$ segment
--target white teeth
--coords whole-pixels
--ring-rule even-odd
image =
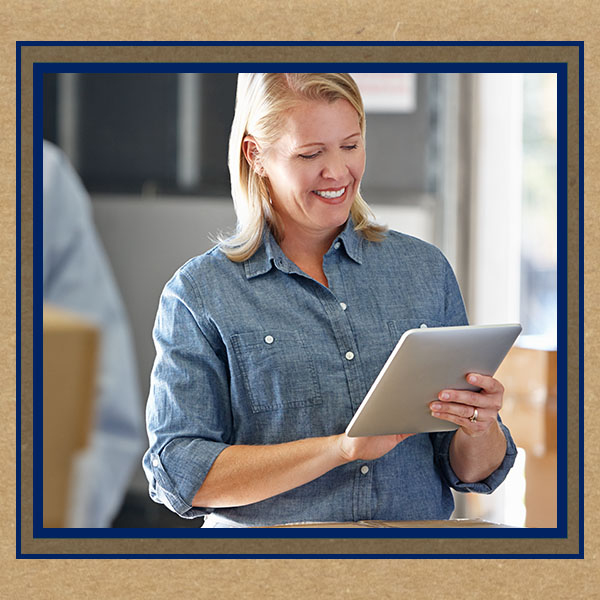
[[[328,199],[332,199],[341,197],[344,193],[346,189],[345,187],[338,191],[317,191],[313,192],[320,196]]]

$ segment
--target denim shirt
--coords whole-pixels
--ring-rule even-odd
[[[329,288],[313,280],[286,257],[268,230],[258,251],[244,263],[231,262],[218,247],[185,263],[167,284],[161,298],[153,335],[157,352],[147,409],[147,424],[150,446],[143,459],[151,497],[187,519],[210,514],[210,526],[261,526],[308,521],[407,520],[446,519],[455,507],[450,489],[490,493],[503,481],[515,458],[516,448],[506,427],[507,452],[502,465],[483,482],[465,484],[458,480],[449,463],[449,447],[453,432],[421,434],[408,438],[383,457],[372,461],[357,461],[337,467],[313,481],[269,499],[246,506],[214,510],[190,506],[193,498],[219,453],[231,444],[276,444],[309,437],[342,434],[404,330],[417,327],[467,324],[463,301],[451,267],[438,249],[413,237],[390,231],[382,242],[370,242],[354,230],[351,219],[324,256],[323,265]]]

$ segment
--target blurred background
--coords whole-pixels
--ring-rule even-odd
[[[472,324],[522,322],[524,334],[497,374],[507,389],[502,417],[511,429],[521,452],[509,479],[491,497],[457,495],[455,517],[477,517],[511,525],[556,526],[557,139],[557,75],[544,73],[419,74],[354,74],[364,95],[367,114],[367,165],[361,191],[380,222],[433,243],[443,250],[456,272]],[[92,221],[129,321],[139,394],[132,412],[142,424],[154,353],[151,332],[161,290],[174,271],[188,259],[212,247],[214,236],[235,226],[227,166],[227,146],[235,99],[236,73],[83,74],[60,73],[44,75],[44,137],[62,150],[89,194]],[[105,527],[199,527],[201,520],[185,521],[150,500],[140,462],[144,448],[137,446],[138,460]]]

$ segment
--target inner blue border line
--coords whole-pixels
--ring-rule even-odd
[[[42,287],[43,277],[43,160],[43,110],[33,110],[33,198],[32,207],[33,229],[33,351],[34,358],[33,365],[33,456],[43,458],[43,413],[44,409],[43,396],[43,291]],[[32,516],[33,522],[33,531],[41,529],[43,525],[43,460],[34,460],[33,469],[33,498],[42,499],[42,501],[34,504],[35,509]],[[43,98],[43,77],[33,77],[33,98]]]
[[[558,526],[567,536],[568,522],[568,397],[569,393],[567,376],[568,372],[568,320],[560,316],[566,315],[568,308],[568,71],[566,67],[557,71],[557,179],[556,183],[557,199],[557,391],[557,516],[565,515],[564,522]]]
[[[497,528],[478,528],[460,529],[442,528],[428,529],[382,528],[337,530],[335,537],[329,529],[295,529],[275,530],[223,529],[211,534],[206,530],[182,528],[164,529],[149,528],[91,529],[60,529],[44,528],[41,511],[35,511],[33,518],[33,528],[34,538],[190,538],[194,537],[209,538],[333,538],[458,538],[559,538],[567,536],[566,519],[563,526],[555,529]],[[190,67],[185,63],[147,63],[140,65],[136,63],[109,63],[97,64],[75,63],[33,63],[34,123],[34,173],[42,173],[41,147],[42,143],[42,120],[43,112],[40,101],[43,90],[43,74],[57,68],[62,72],[66,69],[72,72],[75,65],[87,72],[107,72],[115,67],[136,71],[141,67],[156,73],[156,66],[177,72]],[[38,360],[34,362],[34,385],[38,385],[34,390],[34,456],[42,456],[43,415],[43,390],[39,386],[43,379],[43,362]],[[527,72],[527,66],[536,72],[553,72],[562,73],[565,84],[560,88],[565,98],[567,93],[566,84],[567,63],[547,63],[543,65],[532,63],[510,63],[511,68],[515,66],[522,72]],[[42,234],[41,219],[35,216],[41,213],[42,180],[39,176],[34,179],[34,239],[39,240]],[[37,355],[43,344],[41,303],[34,303],[34,351]],[[448,65],[436,63],[410,63],[411,71],[416,67],[419,72],[438,72],[441,65],[451,72],[463,71],[467,63]],[[34,498],[39,498],[43,490],[43,471],[39,462],[34,462]],[[41,248],[38,244],[34,251],[34,281],[41,281]],[[366,71],[373,71],[373,63],[358,63],[351,65]],[[223,63],[205,65],[199,63],[195,65],[201,73],[205,71],[202,67],[209,66],[223,70]],[[399,65],[395,63],[375,63],[379,71],[382,65],[397,70]],[[237,73],[239,64],[225,64]],[[41,294],[35,286],[34,297],[40,298]],[[292,67],[299,67],[298,63],[284,63]],[[311,67],[328,63],[309,63]],[[263,65],[266,63],[252,63],[252,65]],[[487,65],[486,72],[493,70]],[[482,72],[478,65],[476,72]],[[557,507],[557,517],[561,514]],[[40,321],[36,319],[38,311]]]
[[[453,528],[379,528],[375,527],[363,528],[290,528],[199,528],[135,528],[95,529],[43,528],[43,539],[191,539],[199,540],[210,539],[365,539],[540,539],[563,539],[556,528],[523,528],[511,527],[489,528],[485,527]]]
[[[535,63],[501,62],[490,63],[482,62],[433,62],[427,63],[405,62],[358,63],[346,62],[291,62],[269,62],[228,63],[224,62],[162,62],[142,63],[120,62],[87,63],[77,62],[37,62],[33,64],[34,73],[41,69],[45,73],[182,73],[238,73],[243,66],[243,72],[304,72],[319,67],[323,72],[338,71],[341,64],[347,72],[373,72],[373,65],[376,64],[377,72],[463,73],[486,73],[495,72],[508,73],[513,72],[554,73],[562,67],[566,67],[566,63],[560,62]]]

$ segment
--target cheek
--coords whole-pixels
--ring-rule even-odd
[[[315,181],[319,171],[310,165],[299,165],[294,168],[287,168],[279,170],[273,174],[272,185],[276,188],[276,192],[283,198],[304,198],[315,188]]]
[[[353,175],[355,179],[360,180],[364,174],[365,168],[365,154],[366,153],[362,152],[354,158],[351,164],[351,170]]]
[[[319,169],[317,165],[309,164],[301,165],[290,173],[290,177],[289,181],[294,183],[298,191],[311,191],[315,188],[315,183],[318,179]]]

